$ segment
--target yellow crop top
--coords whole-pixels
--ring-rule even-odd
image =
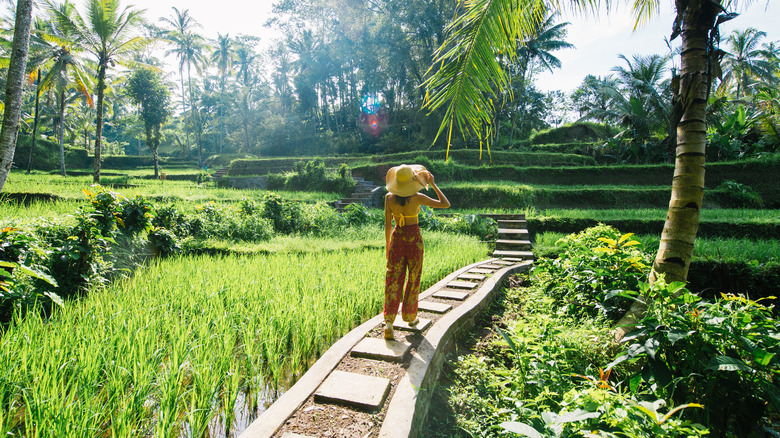
[[[417,218],[419,213],[412,216],[397,215],[393,214],[393,216],[397,225],[401,227],[405,226],[405,218]]]

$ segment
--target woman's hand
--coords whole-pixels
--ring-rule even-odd
[[[432,173],[431,172],[426,170],[427,171],[424,171],[423,175],[426,179],[426,180],[429,184],[434,185],[435,183],[434,177]]]

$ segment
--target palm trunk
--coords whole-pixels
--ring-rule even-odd
[[[34,119],[28,162],[27,170],[27,174],[31,174],[33,152],[36,144],[37,133],[37,129],[40,117],[39,110],[40,91],[41,71],[40,67],[37,72],[36,86],[35,107]]]
[[[682,116],[677,128],[676,157],[670,204],[662,233],[660,246],[649,279],[652,284],[662,274],[667,282],[686,281],[698,229],[704,189],[706,133],[706,117],[707,100],[711,83],[709,59],[708,55],[709,35],[719,12],[719,5],[709,0],[676,0],[678,15],[682,16],[682,31],[681,72],[679,89],[674,91],[676,95],[681,97]],[[638,300],[617,324],[616,336],[620,338],[640,320],[646,309],[644,302]]]
[[[190,156],[190,148],[189,131],[187,125],[187,108],[185,98],[185,91],[183,79],[183,73],[180,69],[180,78],[182,98],[182,102],[184,127],[186,138],[186,157],[189,158]]]
[[[59,94],[59,121],[58,138],[59,144],[60,166],[61,176],[65,177],[66,175],[65,165],[64,144],[64,123],[65,101],[65,90],[63,87]]]
[[[101,58],[98,70],[98,75],[97,86],[98,90],[97,95],[97,101],[96,110],[97,114],[96,123],[96,134],[94,156],[94,165],[93,182],[99,185],[100,179],[101,153],[101,145],[103,125],[104,116],[103,111],[105,89],[106,65],[106,61]]]
[[[193,105],[194,100],[193,97],[191,79],[190,66],[188,63],[188,81],[190,108],[191,117],[193,118],[194,123],[197,119],[196,126],[196,141],[198,150],[197,153],[199,168],[203,168],[202,150],[201,143],[200,129],[200,125],[199,116],[196,120],[194,115],[195,109]]]
[[[32,13],[32,0],[18,0],[17,5],[12,47],[6,80],[6,93],[4,102],[5,108],[0,135],[0,193],[4,186],[12,165],[16,145],[23,95],[23,82],[27,61]]]

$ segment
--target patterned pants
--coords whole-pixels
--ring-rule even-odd
[[[415,224],[402,227],[396,226],[393,230],[390,241],[386,275],[384,311],[384,318],[386,322],[392,323],[395,319],[398,312],[399,303],[403,297],[401,311],[402,319],[408,323],[415,320],[417,313],[424,248],[419,226]],[[404,289],[404,283],[408,270],[408,278]]]

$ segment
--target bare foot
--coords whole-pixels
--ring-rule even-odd
[[[392,324],[386,324],[384,330],[384,336],[385,340],[394,340],[394,333],[393,329]]]
[[[419,318],[415,318],[414,320],[408,323],[411,327],[415,326],[420,322]]]

